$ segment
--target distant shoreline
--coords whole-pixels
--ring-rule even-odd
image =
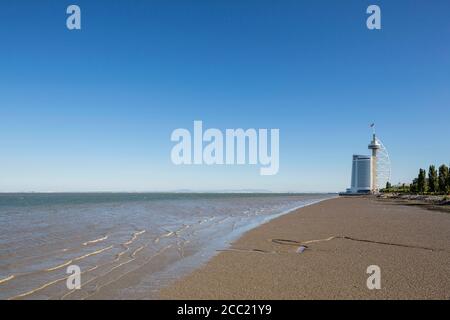
[[[54,191],[22,191],[0,192],[0,195],[23,194],[258,194],[289,195],[328,194],[332,195],[333,194],[337,195],[339,192],[313,192],[315,191],[307,192],[290,192],[260,191],[247,191],[243,190],[229,191],[222,191],[217,191]]]

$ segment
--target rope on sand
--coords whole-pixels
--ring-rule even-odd
[[[320,239],[304,241],[300,241],[287,239],[269,239],[272,243],[280,245],[292,246],[297,247],[296,253],[302,253],[309,248],[307,245],[315,243],[333,241],[331,240],[340,239],[354,241],[359,242],[370,243],[389,246],[393,246],[405,248],[409,248],[425,250],[432,251],[432,252],[439,251],[447,251],[443,249],[426,247],[395,243],[390,242],[386,242],[364,239],[360,239],[352,237],[346,236],[331,236],[331,237]],[[217,250],[224,252],[247,252],[267,254],[277,254],[281,252],[275,251],[270,251],[258,249],[250,249],[232,248],[227,249]]]
[[[365,239],[360,239],[347,236],[331,236],[331,237],[323,239],[311,240],[302,242],[294,240],[278,239],[271,239],[271,242],[282,245],[296,246],[300,246],[313,243],[330,241],[336,239],[341,239],[354,241],[361,242],[392,246],[407,248],[421,249],[431,251],[446,251],[443,249],[437,249],[428,247],[418,246],[388,242],[384,242]]]

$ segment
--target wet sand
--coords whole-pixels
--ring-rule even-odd
[[[218,254],[205,265],[160,292],[160,298],[167,299],[450,299],[450,214],[444,212],[369,198],[337,198],[294,211],[246,233],[228,249]],[[366,271],[369,265],[378,265],[381,270],[381,290],[368,290],[366,283],[369,276]],[[301,254],[297,251],[301,245],[308,247]]]

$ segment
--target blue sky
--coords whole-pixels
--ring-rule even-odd
[[[349,186],[352,153],[366,154],[371,132],[368,125],[375,121],[379,135],[389,150],[392,159],[393,183],[411,180],[420,167],[450,162],[450,25],[448,0],[420,1],[364,1],[360,0],[334,1],[268,1],[264,0],[220,1],[193,0],[173,1],[60,1],[7,1],[0,3],[0,191],[150,191],[183,189],[204,190],[237,189],[266,189],[276,191],[340,191]],[[206,128],[280,128],[280,172],[274,176],[259,176],[259,166],[174,166],[170,159],[170,133],[177,128],[192,128],[194,120],[202,120]],[[71,4],[80,5],[82,12],[82,31],[69,31],[66,27],[66,7]],[[366,28],[366,7],[371,4],[380,5],[382,12],[382,31],[371,31]]]

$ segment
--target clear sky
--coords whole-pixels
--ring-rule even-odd
[[[204,190],[237,189],[266,189],[276,191],[340,191],[350,186],[351,154],[366,154],[371,132],[368,124],[375,122],[380,136],[392,157],[393,183],[410,181],[421,167],[450,162],[450,4],[448,0],[343,1],[255,0],[225,1],[219,0],[97,1],[23,1],[1,1],[0,8],[0,191],[150,191],[183,189]],[[178,127],[192,129],[194,120],[201,120],[207,128],[280,128],[280,170],[276,176],[259,176],[259,166],[174,166],[170,160],[171,132]],[[71,4],[80,5],[82,12],[82,31],[69,31],[66,27],[66,7]],[[366,8],[371,4],[380,5],[382,12],[382,30],[372,32],[366,28]]]

